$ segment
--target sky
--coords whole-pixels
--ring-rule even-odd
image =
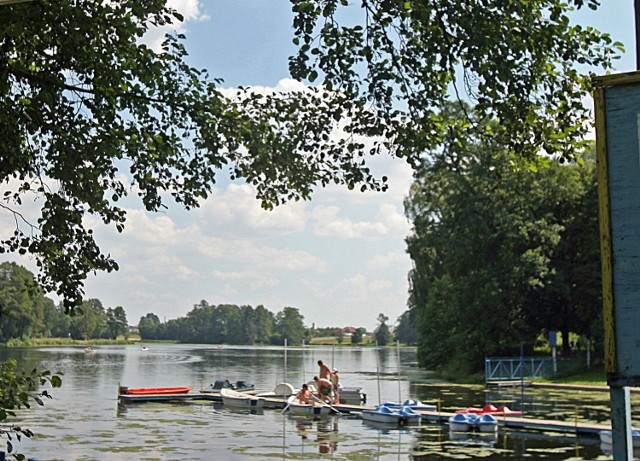
[[[123,306],[130,325],[136,325],[141,317],[151,312],[166,320],[182,317],[203,299],[211,304],[261,305],[275,313],[286,307],[298,307],[307,326],[326,327],[356,326],[374,330],[380,313],[388,316],[391,327],[407,308],[408,274],[412,266],[406,251],[405,238],[410,234],[410,224],[404,216],[403,202],[412,180],[412,171],[403,161],[380,157],[371,162],[374,171],[389,177],[389,191],[360,193],[336,187],[317,190],[311,201],[287,204],[270,212],[262,210],[252,187],[240,182],[221,181],[200,208],[186,212],[175,204],[161,214],[146,213],[139,202],[128,199],[126,228],[122,235],[93,219],[92,225],[99,245],[119,263],[120,271],[90,275],[85,285],[86,298],[99,298],[105,307]],[[211,76],[224,78],[223,87],[254,86],[287,89],[300,84],[289,79],[287,58],[293,53],[290,4],[287,0],[170,0],[169,4],[181,12],[186,20],[175,29],[187,36],[188,62],[195,67],[207,69]],[[580,13],[575,19],[610,33],[628,49],[618,65],[618,71],[634,71],[633,20],[633,0],[602,0],[603,6],[596,12]],[[36,267],[32,260],[11,255],[4,260],[16,261],[35,273]],[[152,44],[158,37],[151,36],[146,39]],[[3,228],[11,223],[0,223]]]

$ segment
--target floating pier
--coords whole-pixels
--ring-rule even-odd
[[[500,427],[524,430],[534,430],[544,432],[569,433],[579,435],[597,436],[601,430],[612,430],[610,425],[584,423],[572,421],[546,420],[542,419],[510,416],[496,416]],[[123,403],[150,402],[174,402],[197,401],[222,402],[222,397],[218,391],[210,392],[192,392],[184,394],[155,394],[131,395],[118,392],[118,400]],[[449,418],[456,413],[449,412],[427,411],[413,410],[422,415],[425,421],[441,424],[447,424]],[[334,404],[331,406],[341,413],[360,413],[364,410],[373,410],[375,406]],[[287,405],[286,397],[270,396],[261,398],[265,400],[264,408],[282,409]]]

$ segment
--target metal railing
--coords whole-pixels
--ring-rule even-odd
[[[544,357],[487,357],[485,360],[485,382],[494,381],[518,380],[526,378],[536,378],[547,377],[551,375],[553,370],[553,363],[551,358]]]

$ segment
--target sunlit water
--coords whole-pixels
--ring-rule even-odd
[[[500,429],[498,436],[458,436],[450,434],[446,425],[427,423],[411,428],[393,428],[365,423],[357,417],[340,415],[319,420],[292,417],[277,410],[266,409],[257,413],[233,410],[210,402],[117,404],[118,384],[133,387],[192,386],[196,390],[209,387],[217,379],[244,380],[255,383],[259,390],[272,390],[276,383],[285,381],[297,386],[312,379],[319,359],[339,368],[343,385],[363,387],[371,404],[386,400],[416,398],[428,403],[440,403],[444,412],[488,403],[505,404],[516,409],[524,407],[526,415],[560,420],[601,423],[609,419],[608,393],[531,390],[526,388],[487,389],[482,386],[451,385],[433,382],[428,374],[415,366],[415,349],[401,349],[399,368],[397,348],[382,349],[377,357],[374,349],[330,348],[243,348],[183,345],[151,345],[147,352],[136,346],[98,347],[96,354],[85,354],[82,348],[5,349],[0,351],[0,358],[16,357],[23,366],[64,372],[62,388],[51,391],[54,398],[21,414],[19,422],[36,433],[35,437],[19,444],[20,451],[41,461],[68,460],[267,460],[298,459],[373,460],[451,460],[482,459],[494,461],[535,459],[556,460],[606,460],[612,458],[601,449],[597,438]]]

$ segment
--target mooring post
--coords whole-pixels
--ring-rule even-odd
[[[632,429],[630,402],[630,394],[629,387],[622,387],[613,385],[610,386],[611,408],[612,434],[612,442],[613,457],[614,461],[633,461],[633,456]]]

